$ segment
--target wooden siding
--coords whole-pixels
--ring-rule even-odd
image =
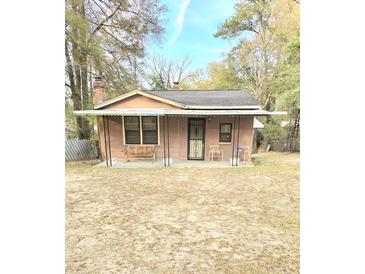
[[[134,96],[124,99],[123,100],[104,107],[101,109],[111,109],[132,108],[151,108],[149,109],[158,108],[174,109],[178,107],[166,103],[155,100],[154,99],[139,95],[134,95]]]

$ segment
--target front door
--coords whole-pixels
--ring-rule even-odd
[[[189,118],[188,121],[188,159],[191,160],[204,160],[204,155],[205,133],[205,119],[199,118]]]

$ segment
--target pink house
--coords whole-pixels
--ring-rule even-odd
[[[121,162],[142,160],[157,161],[162,161],[165,166],[174,161],[226,161],[233,165],[237,165],[241,162],[250,160],[254,136],[254,117],[285,113],[281,112],[269,112],[261,109],[260,103],[244,90],[181,90],[177,89],[164,91],[154,90],[134,90],[112,99],[104,101],[105,92],[103,83],[99,80],[94,83],[94,94],[95,106],[93,110],[74,111],[78,115],[90,115],[97,116],[100,152],[102,160],[107,160],[105,164],[110,165],[113,159]]]

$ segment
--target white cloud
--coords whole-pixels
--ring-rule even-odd
[[[182,1],[177,18],[177,23],[178,27],[177,31],[174,35],[170,41],[169,46],[173,45],[178,38],[181,32],[182,32],[184,19],[186,10],[190,2],[190,0],[182,0]]]

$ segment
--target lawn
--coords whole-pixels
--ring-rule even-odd
[[[101,167],[95,168],[91,162],[66,163],[66,273],[73,273],[299,273],[299,154],[270,153],[260,153],[256,161],[256,167],[234,167],[214,169],[163,168],[149,169],[120,169]]]

